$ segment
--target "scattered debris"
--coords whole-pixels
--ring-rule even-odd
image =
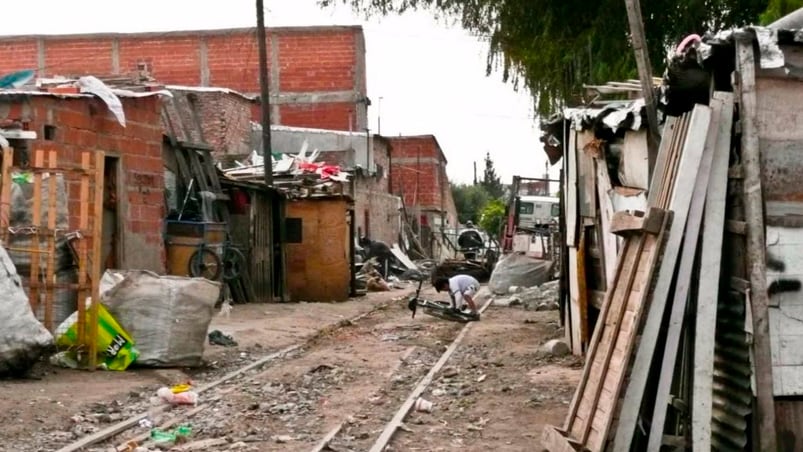
[[[566,342],[560,339],[553,339],[543,344],[541,348],[541,352],[550,356],[557,357],[564,356],[572,352]]]
[[[433,403],[422,398],[418,398],[415,403],[415,406],[414,404],[416,410],[422,412],[432,412],[433,407]]]
[[[225,334],[218,330],[214,330],[208,334],[209,343],[213,345],[218,345],[226,347],[233,347],[239,344],[234,340],[232,336]]]

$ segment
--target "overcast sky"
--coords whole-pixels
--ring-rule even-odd
[[[458,27],[450,27],[436,20],[427,12],[410,13],[405,16],[366,20],[345,7],[320,9],[314,0],[265,0],[268,26],[339,25],[363,24],[366,36],[368,93],[373,103],[370,114],[370,128],[376,132],[381,97],[381,133],[385,135],[435,134],[449,159],[448,173],[451,180],[469,183],[473,176],[473,162],[478,162],[479,172],[486,152],[490,152],[503,182],[509,183],[513,174],[542,177],[545,163],[529,93],[514,91],[512,85],[503,83],[499,74],[485,75],[487,45]],[[30,0],[26,2],[3,2],[3,16],[15,19],[4,21],[0,34],[20,34],[161,31],[255,26],[255,0],[228,0],[224,2],[191,0],[138,0],[133,3],[110,0]]]

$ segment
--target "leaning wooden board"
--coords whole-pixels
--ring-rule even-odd
[[[665,234],[671,221],[672,214],[667,212],[663,219],[660,231],[657,235],[642,231],[631,232],[625,240],[614,283],[609,289],[590,346],[582,379],[573,399],[563,431],[548,426],[543,438],[544,446],[550,450],[563,450],[570,442],[590,451],[601,451],[605,449],[614,419],[618,417],[617,409],[653,276],[659,261]],[[688,204],[680,194],[695,181],[703,144],[696,145],[694,135],[680,139],[674,134],[664,138],[684,144],[664,147],[665,153],[650,194],[651,206],[662,209],[679,207],[682,212],[688,210]],[[695,109],[699,129],[707,126],[711,111],[702,106]]]

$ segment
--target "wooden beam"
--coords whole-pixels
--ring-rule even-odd
[[[686,138],[680,141],[672,140],[683,149],[679,159],[677,171],[668,170],[669,180],[654,179],[653,183],[660,183],[665,187],[680,187],[668,193],[652,193],[657,189],[651,185],[651,196],[655,196],[660,205],[670,200],[670,208],[674,213],[652,295],[641,338],[632,367],[629,384],[626,389],[614,442],[614,451],[629,451],[638,423],[640,410],[644,399],[649,375],[662,326],[667,299],[673,284],[676,264],[686,224],[692,193],[687,188],[695,183],[710,120],[710,108],[698,104],[692,112],[687,132],[682,127],[677,131]],[[667,162],[667,169],[675,166],[674,159]],[[677,174],[677,181],[672,180],[673,174]]]
[[[648,443],[648,450],[660,450],[664,434],[667,412],[672,399],[671,386],[674,379],[679,347],[681,342],[689,295],[692,289],[692,278],[698,249],[700,232],[714,151],[717,145],[719,120],[722,113],[723,104],[721,100],[715,98],[710,100],[711,118],[696,179],[693,186],[691,201],[688,208],[688,213],[680,257],[675,277],[675,287],[672,302],[670,306],[670,315],[664,347],[661,371],[659,375]]]
[[[725,229],[729,232],[740,235],[746,235],[747,231],[747,223],[743,221],[733,220],[727,220],[725,224]]]
[[[624,235],[634,232],[646,232],[653,235],[657,235],[660,232],[665,214],[665,210],[653,207],[651,207],[647,213],[641,212],[625,212],[627,211],[616,212],[611,222],[611,232],[618,235]]]
[[[708,189],[706,194],[704,224],[701,250],[699,283],[696,307],[694,347],[694,369],[692,389],[692,447],[694,452],[707,452],[711,450],[711,428],[713,408],[713,378],[715,351],[715,332],[716,328],[723,241],[723,225],[725,218],[728,182],[731,131],[734,105],[732,93],[715,92],[713,98],[722,101],[722,111],[718,125],[718,136],[712,163]]]
[[[761,169],[757,117],[755,70],[755,61],[752,37],[748,40],[737,40],[737,68],[740,97],[740,119],[742,128],[741,159],[744,175],[744,205],[747,228],[747,259],[752,298],[753,342],[755,360],[758,434],[761,452],[773,452],[778,450],[773,393],[772,362],[769,329],[769,299],[766,280],[766,252],[764,234],[763,201],[761,181]]]
[[[575,452],[583,449],[582,447],[578,442],[571,439],[562,432],[553,426],[545,425],[542,433],[541,444],[541,448],[550,452]]]
[[[650,179],[652,179],[652,172],[658,156],[660,135],[657,117],[657,105],[652,71],[645,34],[639,0],[625,0],[626,8],[630,27],[631,41],[635,55],[646,110],[648,126],[648,166],[650,170]]]

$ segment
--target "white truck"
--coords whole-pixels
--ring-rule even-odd
[[[520,196],[518,204],[518,229],[529,229],[527,230],[541,229],[547,227],[551,224],[557,223],[560,213],[559,198],[555,197],[539,196]]]

